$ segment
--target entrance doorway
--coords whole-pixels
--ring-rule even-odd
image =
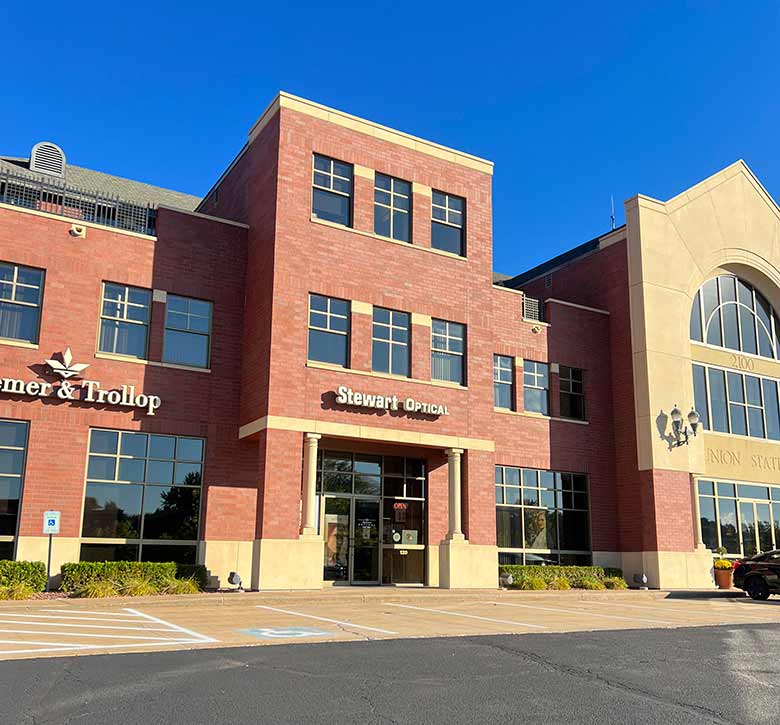
[[[379,585],[380,507],[380,500],[356,497],[326,496],[324,511],[325,560],[324,565],[324,580],[354,584]]]

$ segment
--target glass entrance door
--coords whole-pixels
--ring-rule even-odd
[[[372,499],[355,497],[327,496],[325,500],[323,525],[324,529],[324,580],[354,584],[379,584],[379,557],[380,503],[378,499]]]

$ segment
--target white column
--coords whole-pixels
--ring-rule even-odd
[[[447,540],[464,540],[464,535],[462,531],[461,514],[461,461],[463,449],[455,448],[447,449],[448,463],[449,491],[449,530],[447,536]]]
[[[304,437],[304,456],[303,463],[304,475],[303,498],[303,510],[301,532],[302,536],[316,536],[317,529],[316,492],[316,471],[318,444],[321,435],[313,433],[306,433]]]
[[[705,548],[703,542],[701,530],[701,522],[700,505],[698,493],[698,481],[692,477],[693,510],[694,518],[693,526],[694,524],[695,549],[700,550]]]

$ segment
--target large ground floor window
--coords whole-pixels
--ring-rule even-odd
[[[497,465],[495,472],[497,543],[499,550],[499,564],[584,565],[591,563],[588,486],[588,479],[584,474],[568,473]]]
[[[90,434],[82,532],[81,561],[122,560],[196,562],[204,451],[204,440],[199,438],[99,429],[91,429]]]
[[[0,420],[0,560],[13,560],[14,556],[20,503],[26,459],[28,432],[28,424],[22,421],[8,420]]]
[[[780,485],[772,485],[701,479],[697,483],[702,541],[712,551],[723,546],[730,556],[751,556],[759,552],[780,548]]]
[[[323,451],[318,454],[317,483],[321,516],[320,525],[324,540],[324,580],[352,584],[424,584],[426,471],[425,461],[412,458],[332,451]]]

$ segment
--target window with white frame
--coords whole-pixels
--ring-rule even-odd
[[[374,230],[376,234],[405,242],[411,242],[411,183],[384,174],[376,173],[375,178],[374,201]]]
[[[524,359],[523,366],[523,376],[524,410],[549,415],[549,364]]]
[[[190,366],[208,368],[209,362],[212,307],[212,302],[168,294],[167,296],[163,356],[165,362]]]
[[[308,360],[333,364],[348,368],[349,358],[350,305],[348,301],[316,294],[309,294],[309,301]]]
[[[513,357],[494,354],[493,358],[494,362],[494,407],[503,409],[514,410],[514,359]]]
[[[44,274],[43,270],[6,263],[0,263],[0,338],[28,342],[34,344],[38,342],[42,296],[44,282]]]
[[[465,325],[444,320],[432,319],[432,344],[431,375],[432,379],[456,383],[465,385],[465,367],[464,363],[465,351]]]
[[[147,355],[151,294],[151,290],[112,283],[104,282],[103,290],[99,347],[100,352],[128,356],[145,359]]]
[[[315,218],[340,224],[346,226],[352,226],[353,170],[353,166],[319,154],[314,154],[312,193],[312,214]]]
[[[465,256],[465,199],[444,192],[433,190],[432,195],[432,210],[431,243],[432,248],[442,250],[461,256]]]
[[[374,306],[373,311],[372,344],[372,371],[389,373],[409,377],[410,323],[410,317],[408,313],[395,311]]]

